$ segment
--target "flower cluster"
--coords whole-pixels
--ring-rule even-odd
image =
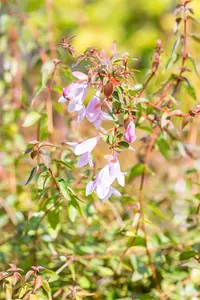
[[[95,177],[94,180],[88,183],[86,189],[86,196],[94,192],[103,201],[107,200],[111,195],[120,196],[120,192],[115,189],[112,185],[116,179],[121,186],[124,186],[124,174],[121,170],[118,158],[119,153],[136,140],[134,117],[134,109],[132,106],[133,100],[130,94],[125,94],[123,89],[128,90],[125,85],[129,78],[130,73],[127,67],[127,60],[128,54],[126,53],[119,57],[116,53],[116,43],[114,42],[112,46],[112,57],[107,57],[105,51],[98,52],[94,49],[88,49],[87,57],[92,63],[87,75],[78,71],[71,73],[78,79],[63,89],[62,95],[58,101],[61,103],[68,102],[68,111],[72,113],[76,112],[78,116],[77,119],[78,123],[82,122],[85,117],[88,121],[92,123],[99,132],[97,136],[89,139],[81,143],[69,142],[67,144],[73,147],[74,154],[80,157],[76,167],[82,167],[88,164],[92,168],[94,165],[91,153],[101,138],[105,142],[110,146],[111,153],[106,156],[108,162]],[[96,90],[93,96],[85,108],[84,102],[87,94],[90,87]],[[114,127],[107,131],[101,127],[104,120],[107,121],[113,121]],[[123,114],[124,119],[124,123],[120,124],[119,113]],[[120,93],[125,98],[120,102],[118,100]],[[120,60],[121,64],[116,63]],[[83,59],[79,57],[78,60]]]

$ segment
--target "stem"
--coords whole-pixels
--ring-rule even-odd
[[[144,166],[143,173],[142,173],[140,186],[139,193],[140,213],[140,218],[144,235],[145,243],[146,253],[149,259],[150,267],[152,271],[153,277],[157,290],[160,292],[160,288],[157,277],[155,265],[153,264],[151,251],[149,250],[147,240],[147,234],[146,227],[144,221],[144,206],[143,191],[145,178],[147,165],[149,155],[153,147],[155,141],[157,137],[159,132],[159,128],[157,127],[156,127],[153,132],[152,137],[147,149],[145,158],[144,162]]]

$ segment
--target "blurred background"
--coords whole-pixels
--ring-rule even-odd
[[[156,40],[160,39],[164,41],[165,52],[159,75],[155,78],[155,85],[159,85],[166,75],[163,71],[165,63],[168,59],[175,40],[173,35],[174,25],[174,19],[173,12],[179,1],[171,0],[17,0],[0,0],[0,140],[0,227],[2,231],[0,238],[0,265],[4,269],[11,260],[18,262],[26,269],[34,262],[36,249],[32,247],[35,242],[33,236],[29,247],[30,240],[19,241],[30,212],[38,209],[35,185],[23,186],[34,164],[28,156],[24,157],[23,151],[27,148],[28,141],[37,139],[41,141],[48,140],[57,143],[61,140],[92,136],[96,132],[88,123],[80,126],[72,122],[65,107],[57,103],[63,87],[73,80],[70,72],[73,60],[63,48],[53,46],[61,41],[62,37],[76,36],[73,40],[73,44],[76,50],[81,53],[89,46],[97,46],[110,52],[112,41],[116,40],[118,52],[129,52],[131,57],[138,58],[133,62],[132,67],[141,71],[135,73],[139,82],[145,82],[145,73],[151,66],[151,58],[156,44]],[[182,228],[179,233],[163,216],[159,219],[159,212],[154,208],[148,211],[149,220],[156,220],[165,232],[166,236],[156,228],[149,230],[155,230],[154,246],[170,243],[181,243],[181,236],[187,226],[186,218],[195,211],[192,201],[184,198],[191,198],[191,186],[187,184],[187,176],[193,173],[197,182],[200,166],[199,160],[193,163],[190,158],[166,161],[166,157],[153,153],[151,167],[160,178],[159,182],[153,175],[148,182],[149,191],[145,190],[145,196],[151,202],[159,203],[161,209],[164,213],[169,213],[170,220]],[[69,233],[69,243],[66,248],[72,247],[70,243],[71,237],[79,241],[79,231],[81,235],[85,225],[82,219],[82,232],[78,224],[76,230],[66,222],[66,213],[63,211],[63,228],[55,229],[45,229],[37,257],[42,258],[44,263],[50,268],[57,268],[58,261],[54,262],[49,261],[49,254],[55,255],[57,250],[64,253],[64,246],[57,249],[56,239],[60,230],[64,233],[59,242],[65,244],[65,238]],[[97,204],[97,213],[93,214],[87,225],[94,230],[105,230],[107,221],[117,228],[112,208]],[[52,67],[52,60],[56,58],[62,61],[62,65],[56,73],[51,93],[51,99],[53,115],[53,129],[49,135],[48,119],[45,113],[44,103],[48,93],[46,87]],[[133,175],[134,185],[130,181],[126,188],[126,197],[115,203],[122,217],[127,221],[132,214],[124,210],[124,205],[128,207],[137,197],[139,182]],[[198,134],[199,122],[194,121],[182,134],[180,123],[177,136],[183,138],[189,143],[195,145],[199,138]],[[27,128],[23,126],[26,115],[34,109],[42,113],[39,130],[36,124]],[[181,90],[179,96],[179,108],[186,112],[195,105],[194,99]],[[126,152],[122,158],[124,171],[129,167],[137,163],[138,158],[135,154]],[[168,279],[174,271],[174,277],[184,278],[185,274],[175,263],[171,269],[162,274],[163,265],[161,264],[160,273]],[[196,61],[198,70],[200,68],[200,45],[191,40],[189,46]],[[200,0],[191,2],[196,18],[200,19]],[[113,232],[109,232],[102,243],[104,251],[108,245],[115,237]],[[189,76],[195,87],[199,89],[199,79],[193,71]],[[106,291],[110,296],[97,299],[116,299],[111,286],[111,291]],[[200,32],[200,25],[191,24],[190,31]],[[100,160],[105,149],[101,148],[96,154],[96,159]],[[195,230],[184,239],[197,239]],[[142,282],[147,273],[138,269],[138,273]],[[174,263],[173,252],[167,264]],[[156,252],[155,257],[161,262],[160,254]],[[83,246],[88,247],[90,235]],[[167,282],[165,288],[171,287],[171,282]],[[138,136],[143,138],[144,134],[138,131]],[[94,285],[90,282],[89,286],[95,289]],[[197,103],[199,103],[199,96],[197,91]],[[107,208],[111,214],[107,217]],[[189,296],[181,299],[193,299]],[[136,149],[141,145],[136,143]],[[173,299],[179,299],[180,294]]]

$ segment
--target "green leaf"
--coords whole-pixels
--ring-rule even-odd
[[[198,77],[199,79],[200,77],[199,72],[198,72],[195,61],[194,60],[191,55],[188,55],[188,59],[192,64],[193,68],[195,72]]]
[[[51,289],[49,284],[47,280],[43,280],[42,286],[47,293],[50,293]]]
[[[73,204],[73,203],[71,200],[68,204],[68,213],[69,219],[73,222],[74,222],[77,216],[77,210]]]
[[[104,277],[108,277],[113,275],[114,274],[113,270],[107,267],[104,267],[102,266],[98,268],[98,272],[100,276]]]
[[[199,269],[200,271],[200,264],[198,262],[194,262],[191,261],[187,262],[183,264],[182,263],[182,267],[187,267],[195,269]]]
[[[23,124],[23,127],[28,127],[33,125],[38,122],[41,117],[41,116],[38,112],[34,111],[33,111],[27,115]]]
[[[180,260],[186,260],[191,258],[195,256],[196,255],[198,254],[196,252],[191,250],[192,251],[185,251],[180,254]]]
[[[198,200],[200,200],[200,194],[198,193],[193,196]]]
[[[130,173],[128,178],[128,182],[130,182],[135,178],[138,176],[140,176],[143,172],[144,168],[144,164],[136,164],[135,166],[131,168]]]
[[[144,246],[145,248],[146,242],[145,244],[145,239],[141,236],[137,236],[135,239],[133,246],[142,246],[143,247]]]
[[[51,161],[53,162],[64,167],[66,167],[66,168],[71,170],[72,169],[74,168],[68,163],[61,160],[54,159],[54,160]]]
[[[124,141],[120,141],[118,144],[119,146],[125,148],[129,148],[129,143],[128,143]]]
[[[31,171],[29,176],[25,184],[26,185],[32,180],[37,172],[38,168],[38,166],[34,167]]]
[[[192,84],[188,81],[186,82],[185,80],[184,84],[184,88],[185,87],[189,95],[195,100],[196,100],[196,93],[194,88]]]
[[[200,34],[193,33],[189,35],[197,42],[200,43]]]
[[[59,179],[58,182],[59,187],[61,192],[65,199],[66,198],[68,200],[70,200],[70,196],[67,184],[66,183],[63,179]]]
[[[197,24],[200,25],[200,20],[199,20],[196,18],[190,15],[189,17],[188,15],[188,19],[189,19],[193,21]]]
[[[57,281],[59,279],[59,275],[55,272],[50,270],[44,270],[43,273],[43,277],[47,279],[49,283],[52,282]]]
[[[76,279],[76,276],[74,264],[72,263],[70,263],[68,267],[71,272],[73,281],[77,280]]]
[[[104,142],[110,145],[113,145],[114,143],[114,136],[111,134],[105,134],[101,133],[101,136]]]
[[[43,114],[40,120],[39,129],[39,140],[42,141],[47,138],[49,134],[48,131],[48,118],[47,114]]]
[[[160,218],[164,220],[167,220],[166,216],[162,213],[158,207],[153,203],[149,203],[148,205],[151,210]]]
[[[60,210],[57,208],[48,212],[48,219],[49,223],[53,229],[56,229],[57,226],[60,221],[59,216]]]
[[[159,150],[166,159],[169,159],[170,155],[170,149],[169,145],[164,138],[160,138],[157,140],[157,144],[159,148]]]

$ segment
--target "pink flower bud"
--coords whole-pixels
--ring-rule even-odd
[[[126,131],[124,135],[125,142],[126,140],[129,143],[131,143],[135,141],[136,140],[135,129],[135,125],[133,121],[131,120],[128,125],[126,129]]]

